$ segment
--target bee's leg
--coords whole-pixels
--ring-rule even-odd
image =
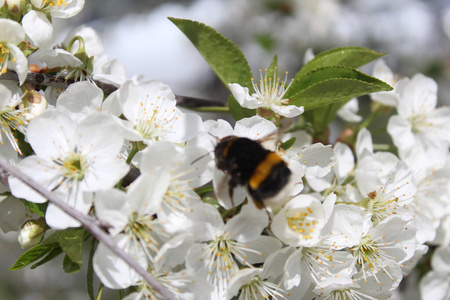
[[[250,193],[252,197],[253,201],[255,205],[258,209],[263,209],[265,210],[267,214],[269,219],[269,223],[273,222],[272,221],[270,213],[265,204],[260,198],[249,190]]]
[[[234,186],[233,188],[230,184],[229,186],[229,191],[228,189],[230,199],[231,201],[232,207],[236,206],[234,204],[233,194],[234,192]]]
[[[239,184],[238,180],[234,177],[231,177],[229,181],[228,188],[229,188],[228,191],[229,195],[232,205],[232,207],[235,207],[234,202],[233,196],[234,194],[234,190],[237,186]]]
[[[269,222],[270,225],[272,222],[271,216],[270,213],[265,205],[264,204],[264,208],[268,216]]]

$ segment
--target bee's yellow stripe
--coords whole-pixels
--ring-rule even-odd
[[[278,155],[272,152],[270,152],[261,163],[258,164],[258,165],[254,171],[248,183],[251,188],[253,189],[257,189],[262,182],[267,178],[272,171],[273,167],[279,164],[282,160]]]

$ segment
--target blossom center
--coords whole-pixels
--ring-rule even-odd
[[[364,263],[368,263],[370,268],[373,268],[373,264],[379,257],[378,252],[378,248],[373,244],[375,244],[369,236],[367,236],[363,238],[361,242],[356,248],[352,249],[353,250],[353,254],[357,259],[358,264],[363,265]]]
[[[237,267],[232,256],[232,246],[226,237],[223,236],[218,239],[211,242],[209,246],[215,259],[216,259],[218,264],[217,266],[221,268],[219,269],[225,270],[229,270],[233,268],[234,267],[232,266]]]
[[[88,162],[84,156],[82,154],[78,153],[73,153],[66,158],[63,163],[64,172],[64,176],[73,180],[80,181],[82,181],[87,172],[88,168]]]
[[[372,221],[376,223],[381,222],[385,218],[393,214],[395,214],[397,209],[400,205],[400,197],[405,196],[405,194],[396,195],[394,193],[396,190],[390,193],[386,193],[385,189],[380,189],[382,190],[372,192],[368,194],[368,198],[366,198],[363,205],[368,211],[372,213]],[[400,186],[396,189],[399,190]],[[393,178],[389,178],[390,181]],[[406,184],[410,184],[407,181]]]
[[[389,274],[389,264],[395,261],[397,258],[392,256],[387,253],[384,249],[388,249],[393,247],[393,244],[398,241],[394,241],[388,242],[384,240],[385,236],[381,237],[373,238],[368,235],[361,240],[360,244],[351,249],[353,256],[356,257],[357,262],[361,267],[363,275],[367,283],[367,276],[366,272],[370,270],[372,273],[376,273],[382,270]],[[379,281],[378,280],[375,276],[375,280]]]
[[[286,217],[290,230],[297,234],[301,235],[303,239],[312,239],[311,235],[314,231],[315,224],[317,226],[317,221],[312,219],[311,215],[314,211],[309,207],[302,209],[292,209],[286,212]]]
[[[132,212],[129,220],[128,224],[125,229],[125,232],[132,237],[134,241],[145,249],[149,249],[155,253],[157,252],[160,245],[160,243],[155,236],[153,221],[154,217],[147,215],[141,215],[136,212]],[[150,259],[153,260],[153,255],[146,251]]]
[[[231,239],[227,233],[225,233],[211,241],[203,250],[202,248],[203,254],[201,260],[206,263],[206,267],[209,273],[208,278],[209,283],[215,285],[219,286],[220,289],[225,289],[229,281],[239,269],[239,267],[235,260],[237,260],[244,264],[251,266],[246,260],[247,258],[247,253],[252,252],[252,253],[262,255],[262,253],[243,244]]]
[[[293,81],[293,78],[289,84],[287,84],[287,78],[288,72],[286,72],[284,80],[281,80],[277,73],[277,68],[275,68],[273,73],[273,77],[268,76],[268,70],[264,68],[264,75],[262,70],[259,70],[260,74],[260,78],[258,86],[255,82],[253,78],[251,78],[255,93],[255,97],[262,102],[268,107],[272,104],[276,105],[287,104],[289,101],[289,99],[285,99],[283,98]]]
[[[274,299],[278,299],[278,297],[285,298],[283,294],[284,291],[278,286],[276,284],[262,280],[259,275],[257,275],[252,278],[250,282],[242,287],[240,299],[253,299],[257,300]]]
[[[408,120],[412,128],[413,133],[417,133],[426,131],[427,129],[428,128],[433,126],[433,123],[429,122],[427,122],[427,114],[422,112],[421,113],[417,113],[410,116]]]
[[[150,139],[155,138],[161,135],[162,131],[159,126],[155,123],[156,119],[157,110],[154,111],[154,112],[143,119],[140,119],[138,123],[135,126],[135,130],[138,131],[141,136],[146,139]]]

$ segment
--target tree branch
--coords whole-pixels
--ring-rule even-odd
[[[16,167],[10,164],[5,158],[0,156],[0,168],[24,182],[27,185],[44,197],[51,203],[58,207],[67,214],[81,223],[85,229],[89,231],[97,240],[101,242],[109,248],[119,257],[124,261],[140,275],[164,298],[168,300],[175,300],[174,294],[169,293],[167,289],[145,270],[125,253],[122,249],[118,247],[110,237],[110,236],[105,233],[97,220],[91,217],[84,215],[54,195],[31,178],[22,172]]]
[[[36,88],[40,86],[49,86],[58,88],[62,89],[66,89],[72,84],[76,82],[74,80],[61,78],[43,73],[37,73],[29,72],[25,82],[31,85]],[[221,106],[226,106],[224,102],[214,100],[210,100],[192,97],[177,95],[175,95],[178,105],[186,107],[198,107]],[[117,90],[117,87],[111,84],[104,83],[95,79],[94,83],[101,89],[102,89],[105,95],[108,95]],[[16,72],[9,69],[5,74],[0,75],[0,80],[6,80],[19,81],[18,76]]]

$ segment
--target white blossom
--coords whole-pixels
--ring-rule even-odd
[[[169,176],[169,183],[163,197],[163,201],[154,208],[159,220],[160,220],[166,231],[172,234],[181,231],[187,232],[194,230],[195,216],[194,209],[201,209],[202,201],[198,194],[192,189],[202,186],[211,180],[212,176],[211,172],[205,169],[209,160],[205,158],[199,159],[206,155],[209,157],[208,153],[202,149],[196,148],[181,148],[169,142],[162,141],[150,145],[143,154],[139,165],[142,174],[158,174],[161,172],[168,172]]]
[[[311,195],[299,195],[290,200],[275,216],[271,225],[271,228],[276,237],[278,238],[286,244],[293,246],[302,246],[309,247],[317,244],[322,238],[321,231],[327,221],[327,216],[321,203],[317,198]],[[331,197],[336,197],[333,194]]]
[[[251,203],[242,207],[240,213],[224,224],[217,210],[211,206],[209,210],[205,210],[196,216],[198,223],[204,227],[203,234],[197,238],[204,243],[196,243],[190,249],[186,258],[186,265],[190,268],[194,269],[207,278],[208,281],[214,289],[210,299],[221,299],[225,296],[229,281],[239,269],[238,263],[252,267],[252,263],[262,263],[267,256],[281,247],[281,243],[277,239],[270,237],[261,235],[262,230],[268,225],[268,217],[265,211],[259,210]]]
[[[169,239],[169,235],[164,232],[159,221],[153,217],[155,212],[154,208],[161,201],[168,183],[168,175],[160,173],[158,177],[149,175],[142,176],[132,184],[127,194],[117,190],[108,190],[96,192],[95,202],[96,214],[101,221],[108,225],[108,230],[117,245],[134,259],[139,265],[145,269],[155,261],[156,254],[163,243]],[[134,270],[107,247],[100,243],[93,258],[94,269],[97,275],[105,286],[116,289],[125,288],[138,283],[142,279]]]
[[[409,222],[397,217],[391,217],[378,226],[370,229],[367,235],[363,238],[359,244],[350,249],[357,260],[359,267],[358,273],[361,274],[357,277],[362,277],[366,282],[368,277],[373,276],[376,280],[378,272],[385,272],[389,274],[391,271],[396,269],[401,270],[402,264],[413,256],[418,243],[415,237],[416,233],[414,226]]]
[[[383,219],[389,216],[396,215],[401,216],[406,219],[412,219],[411,207],[407,206],[415,199],[416,188],[413,182],[412,173],[404,162],[399,162],[389,173],[387,178],[383,184],[377,188],[376,183],[372,185],[373,189],[368,193],[363,205],[368,211],[372,213],[372,220],[377,223],[383,222]]]
[[[434,80],[421,74],[417,74],[402,87],[399,92],[400,96],[397,106],[398,115],[390,117],[387,129],[399,151],[399,157],[411,164],[419,164],[425,167],[432,167],[437,168],[442,167],[446,157],[446,153],[450,144],[450,108],[446,107],[436,108],[437,102],[437,85]]]
[[[29,126],[27,132],[27,138],[36,155],[28,156],[18,164],[19,169],[31,177],[44,187],[51,191],[82,213],[87,214],[91,206],[92,192],[111,187],[128,172],[128,167],[117,156],[123,140],[114,123],[109,116],[99,113],[86,118],[78,124],[65,115],[55,110],[49,110],[34,120]],[[60,229],[79,226],[79,223],[67,215],[57,207],[50,203],[46,213],[46,221],[51,227]],[[40,203],[46,202],[46,199],[15,177],[10,177],[9,181],[12,193],[17,197],[33,202]]]
[[[165,140],[177,143],[185,142],[195,136],[201,129],[201,120],[198,115],[190,113],[182,113],[176,106],[175,96],[168,86],[158,81],[152,81],[136,85],[132,82],[128,81],[122,85],[119,91],[119,97],[121,102],[123,114],[127,120],[122,122],[125,138],[132,141],[141,141],[148,144],[156,140]]]
[[[243,87],[235,82],[228,85],[233,95],[242,107],[251,109],[262,108],[270,109],[278,115],[290,118],[300,115],[304,112],[304,108],[293,105],[288,105],[290,100],[284,97],[289,88],[291,83],[287,83],[287,71],[284,80],[281,80],[278,76],[277,69],[274,69],[274,74],[267,74],[267,69],[265,69],[263,74],[262,70],[260,70],[260,77],[259,84],[257,84],[252,80],[254,93],[250,96],[248,87]]]

